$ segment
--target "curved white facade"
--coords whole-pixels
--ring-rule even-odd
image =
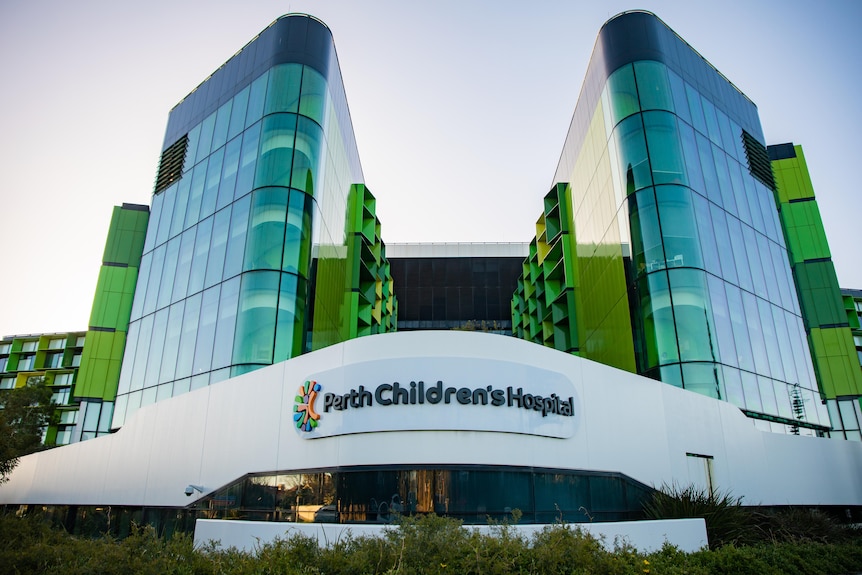
[[[706,479],[704,463],[708,459],[714,487],[742,496],[748,505],[862,505],[862,443],[762,433],[733,405],[511,337],[467,332],[406,332],[355,339],[140,409],[116,434],[24,457],[8,483],[0,487],[0,504],[163,506],[183,507],[195,500],[185,495],[187,485],[201,486],[205,495],[249,473],[343,468],[371,465],[498,465],[622,473],[647,485],[703,483]],[[321,417],[309,432],[297,429],[297,391],[309,381],[320,386],[310,408]]]

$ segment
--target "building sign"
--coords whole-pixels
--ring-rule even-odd
[[[392,359],[358,363],[310,375],[292,385],[299,385],[293,400],[294,426],[302,437],[310,439],[356,433],[391,431],[495,431],[563,438],[572,437],[577,423],[576,393],[572,382],[560,373],[512,362],[474,358],[424,358]]]

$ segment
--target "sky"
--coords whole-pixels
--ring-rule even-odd
[[[542,0],[526,3],[503,0],[440,0],[422,3],[393,0],[215,0],[130,2],[126,0],[3,0],[0,4],[0,229],[3,258],[0,270],[0,335],[86,330],[113,205],[125,203],[149,204],[169,109],[278,16],[290,12],[310,13],[327,23],[334,36],[366,184],[376,197],[384,242],[530,242],[554,173],[599,28],[614,14],[635,8],[653,11],[757,104],[767,143],[802,143],[841,286],[862,289],[859,243],[862,206],[855,172],[862,118],[858,95],[862,90],[862,37],[856,28],[862,19],[862,1],[726,0],[721,2],[643,1],[639,6],[620,1]]]

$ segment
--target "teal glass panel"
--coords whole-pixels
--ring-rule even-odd
[[[197,124],[188,134],[188,139],[187,150],[183,168],[183,173],[190,171],[196,164],[198,159],[197,152],[200,138],[201,124]]]
[[[652,185],[651,174],[647,154],[646,145],[641,117],[638,115],[627,118],[618,125],[614,132],[614,137],[617,148],[618,168],[620,176],[619,180],[625,183],[626,194],[628,195],[639,189]]]
[[[213,351],[212,369],[219,369],[229,366],[231,361],[236,322],[240,283],[240,277],[235,277],[221,284],[221,292],[218,307],[218,316]]]
[[[707,194],[705,186],[703,173],[700,162],[700,157],[698,153],[694,130],[687,124],[683,122],[677,122],[684,160],[688,184],[692,189],[705,196]]]
[[[284,244],[284,254],[282,264],[282,270],[300,275],[307,278],[310,270],[311,238],[313,199],[306,194],[293,190],[290,193]]]
[[[705,135],[708,133],[704,118],[700,95],[694,88],[687,84],[685,86],[692,124],[696,130]]]
[[[741,378],[739,370],[725,366],[722,368],[725,393],[723,399],[738,407],[743,409],[746,407]]]
[[[278,302],[280,272],[265,271],[242,274],[234,346],[233,364],[271,364],[273,359]]]
[[[223,278],[227,279],[235,276],[241,272],[246,243],[251,195],[248,195],[236,201],[232,207],[232,215],[230,225],[230,231],[224,265]]]
[[[718,370],[720,366],[710,363],[684,363],[681,365],[683,378],[684,388],[689,390],[712,398],[719,399]]]
[[[795,299],[792,295],[792,290],[791,286],[788,282],[788,277],[785,272],[789,265],[786,252],[773,242],[766,240],[772,260],[772,268],[778,287],[778,292],[782,307],[787,310],[793,310],[794,306],[793,302]],[[775,294],[772,294],[772,299],[775,300]]]
[[[191,181],[191,173],[182,177],[178,183],[177,192],[177,196],[174,208],[174,213],[171,224],[170,232],[169,236],[173,237],[181,233],[185,228],[185,216],[188,204],[189,193]]]
[[[155,315],[151,314],[144,317],[140,322],[140,328],[137,343],[135,350],[135,355],[130,382],[130,391],[135,391],[140,390],[143,386],[147,364],[149,348],[152,335],[152,328]]]
[[[678,362],[679,358],[670,293],[666,272],[651,273],[638,281],[639,306],[643,323],[641,337],[643,345],[643,351],[646,368],[650,369],[659,365]]]
[[[766,301],[756,297],[759,316],[759,322],[762,332],[766,349],[770,373],[773,378],[784,381],[785,376],[773,316],[770,304]]]
[[[610,76],[607,83],[613,123],[616,124],[621,120],[639,111],[639,104],[632,65],[625,65],[614,72]]]
[[[652,271],[662,269],[665,259],[662,247],[662,243],[654,192],[652,188],[648,188],[628,196],[631,237],[633,271],[639,276]]]
[[[216,210],[222,209],[234,200],[234,192],[239,165],[242,138],[237,137],[230,141],[225,148],[222,174],[220,180]]]
[[[224,155],[224,149],[222,148],[210,156],[208,163],[206,182],[201,204],[200,219],[206,218],[214,213],[216,206]]]
[[[197,223],[200,219],[200,208],[206,181],[206,176],[208,161],[204,160],[195,167],[191,179],[191,183],[188,206],[186,210],[185,227],[187,228]]]
[[[707,128],[707,134],[710,140],[717,146],[721,146],[722,144],[721,135],[717,120],[715,107],[710,100],[703,96],[701,98],[702,107]]]
[[[255,167],[258,154],[258,149],[261,123],[256,123],[244,132],[239,167],[236,184],[234,197],[238,198],[251,191],[255,173]]]
[[[778,212],[775,201],[774,195],[758,181],[754,180],[754,184],[757,191],[756,195],[761,208],[761,212],[764,220],[764,232],[767,237],[777,243],[782,247],[785,247],[783,235],[778,218]]]
[[[715,110],[721,137],[721,144],[723,148],[731,157],[739,162],[747,161],[745,157],[740,158],[737,154],[737,146],[735,140],[728,117],[720,110],[716,108]],[[741,135],[737,132],[737,138],[741,138]]]
[[[177,362],[175,374],[175,379],[180,379],[191,376],[194,353],[198,328],[199,317],[202,298],[202,294],[199,293],[188,298],[185,302],[185,306],[182,324],[182,331],[180,343],[177,353]]]
[[[211,245],[208,256],[204,286],[205,288],[209,288],[222,280],[222,273],[225,261],[225,256],[229,231],[231,212],[230,208],[222,210],[215,214],[211,241]]]
[[[748,334],[754,360],[755,371],[760,374],[771,376],[769,361],[760,320],[756,297],[752,294],[743,290],[741,293],[745,315]]]
[[[319,167],[324,150],[324,140],[322,130],[318,124],[303,117],[299,117],[297,124],[291,183],[293,187],[314,196],[317,183],[313,180],[321,175]]]
[[[717,343],[716,359],[725,364],[736,367],[738,366],[737,356],[734,338],[734,332],[724,286],[724,282],[712,275],[706,274],[715,335],[714,339]]]
[[[700,250],[703,260],[703,267],[709,272],[721,276],[721,267],[718,252],[718,246],[713,228],[709,205],[709,202],[702,196],[696,193],[692,192],[690,196],[694,211],[696,228],[700,239]]]
[[[668,82],[667,69],[664,64],[652,61],[643,61],[634,63],[634,70],[640,102],[640,110],[659,110],[674,111],[674,104],[671,89]]]
[[[745,400],[745,405],[748,410],[762,413],[764,410],[756,375],[746,371],[740,372]],[[773,400],[774,402],[774,393]]]
[[[211,149],[216,150],[226,144],[232,106],[232,99],[219,107],[216,118]]]
[[[257,188],[267,186],[290,186],[291,165],[292,165],[296,135],[297,115],[280,113],[267,116],[264,120],[261,132],[260,153],[258,161],[254,187]]]
[[[165,258],[162,275],[159,286],[159,293],[156,306],[156,309],[160,309],[169,305],[172,300],[172,293],[177,265],[179,250],[181,243],[181,237],[175,237],[168,242],[165,253]]]
[[[668,270],[673,308],[679,347],[680,361],[717,361],[718,347],[715,338],[715,327],[712,320],[705,272],[699,270],[683,269]],[[711,380],[717,386],[714,376]],[[685,369],[683,373],[685,382]]]
[[[727,165],[734,197],[734,204],[737,208],[740,220],[744,223],[751,225],[752,221],[750,211],[742,178],[741,166],[731,158],[727,157]]]
[[[685,84],[682,79],[671,70],[667,69],[668,80],[671,91],[676,115],[690,125],[692,122],[691,116],[686,95]]]
[[[245,119],[247,110],[250,87],[246,87],[232,98],[232,109],[227,138],[232,139],[241,133],[245,127]]]
[[[145,388],[156,386],[158,382],[159,375],[168,318],[169,309],[165,308],[155,313],[146,370],[143,384]]]
[[[727,300],[733,331],[733,338],[736,344],[737,362],[739,368],[753,372],[755,368],[753,354],[748,331],[746,312],[742,300],[742,292],[738,287],[725,283],[725,289]]]
[[[213,346],[218,315],[218,308],[220,292],[220,286],[217,285],[203,292],[193,363],[193,376],[210,371],[212,363]]]
[[[266,188],[255,191],[252,195],[251,212],[243,270],[280,270],[282,262],[285,236],[285,225],[287,216],[288,190],[284,188]]]
[[[265,105],[265,114],[281,112],[287,112],[298,113],[300,89],[302,75],[302,65],[289,63],[278,65],[271,69]]]
[[[715,165],[715,161],[712,152],[712,147],[709,141],[705,137],[700,134],[696,134],[696,138],[698,153],[705,185],[705,194],[708,199],[719,206],[723,206],[721,191]]]
[[[143,310],[144,315],[149,314],[155,311],[158,297],[159,285],[162,275],[166,246],[163,245],[156,248],[153,252],[152,262],[148,280],[146,295],[144,302]]]
[[[118,396],[129,392],[130,386],[139,333],[140,331],[141,321],[131,322],[128,330],[121,371],[118,386]]]
[[[687,188],[679,186],[657,186],[655,190],[664,249],[665,259],[665,267],[669,268],[686,267],[703,267],[694,209],[692,202],[692,192]]]
[[[216,118],[216,112],[212,112],[201,124],[201,127],[196,157],[199,159],[203,159],[210,154],[211,150],[212,141]]]
[[[662,366],[659,370],[659,378],[663,383],[674,386],[679,388],[683,388],[683,382],[679,363],[672,365]]]
[[[171,237],[170,232],[177,192],[178,184],[174,183],[161,194],[164,198],[160,217],[159,226],[154,245],[160,245],[167,241]]]
[[[754,293],[762,298],[767,297],[766,284],[763,275],[763,266],[760,259],[759,248],[756,237],[758,235],[748,226],[741,223],[740,227],[742,231],[742,240],[745,247],[744,255],[746,256],[752,280],[753,289]]]
[[[161,215],[161,210],[164,199],[164,194],[158,194],[153,197],[147,231],[144,244],[143,251],[145,253],[151,250],[155,247],[158,228]]]
[[[721,204],[725,210],[734,216],[738,216],[738,212],[728,170],[726,154],[719,148],[713,145],[712,150],[718,181],[721,198]]]
[[[182,321],[185,305],[185,301],[180,301],[170,307],[166,331],[164,349],[160,366],[159,382],[162,383],[174,380],[174,377],[182,330]]]
[[[746,252],[746,246],[743,239],[741,223],[735,218],[728,216],[726,219],[728,232],[732,248],[738,280],[738,285],[749,292],[753,292],[753,282]]]
[[[198,224],[195,244],[195,248],[190,272],[188,288],[188,294],[194,294],[202,290],[204,285],[208,251],[210,246],[212,228],[213,224],[213,217],[210,217]]]
[[[746,203],[748,204],[748,210],[751,218],[752,226],[759,232],[764,233],[764,222],[759,203],[757,199],[757,194],[753,178],[747,172],[746,168],[741,168],[742,179]]]
[[[181,237],[181,243],[177,260],[177,266],[174,279],[174,284],[172,292],[172,301],[176,302],[186,297],[188,293],[188,285],[192,260],[194,252],[195,237],[197,228],[195,227],[184,232]]]
[[[253,81],[250,88],[245,124],[247,128],[262,118],[263,114],[268,78],[268,71]]]
[[[728,232],[726,211],[714,205],[710,205],[710,210],[718,253],[721,266],[721,275],[725,280],[734,284],[738,284],[738,279],[731,240]]]
[[[762,296],[770,300],[770,302],[781,306],[780,289],[777,277],[774,270],[771,252],[769,245],[771,243],[764,235],[755,232],[754,237],[755,237],[759,259],[765,284],[765,289],[766,295]]]
[[[299,114],[306,116],[322,126],[324,122],[325,113],[328,107],[327,87],[325,78],[317,71],[305,65],[302,75],[301,90],[299,104]]]
[[[282,361],[301,354],[304,334],[303,310],[305,309],[305,281],[292,274],[282,274],[279,293],[277,319],[275,339],[275,349],[274,362]]]
[[[786,387],[783,383],[777,382],[762,376],[758,376],[758,381],[764,412],[789,418],[792,418],[792,414]]]
[[[655,185],[672,183],[683,184],[688,184],[685,171],[684,158],[682,148],[676,126],[676,119],[673,114],[664,112],[645,112],[643,116],[653,180]]]

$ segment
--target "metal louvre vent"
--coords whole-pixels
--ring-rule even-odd
[[[751,175],[760,181],[771,190],[775,192],[776,186],[771,164],[767,150],[760,142],[744,130],[742,130],[742,138],[745,150],[748,165],[748,169]]]
[[[161,157],[154,192],[157,194],[169,186],[181,177],[188,144],[188,135],[186,134],[173,144],[163,151]]]

